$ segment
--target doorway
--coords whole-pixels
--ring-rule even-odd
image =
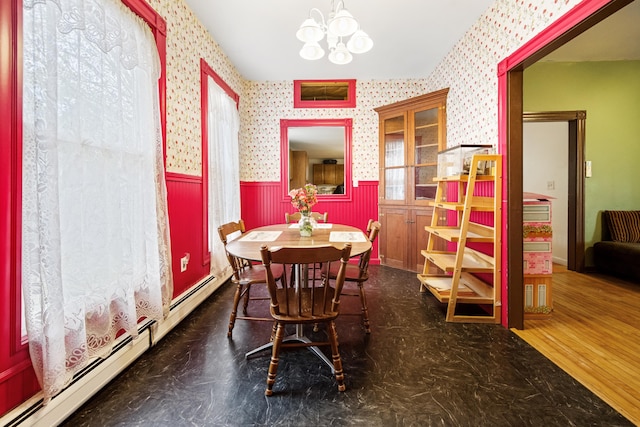
[[[629,4],[633,0],[583,1],[540,33],[498,65],[499,79],[498,89],[499,115],[499,140],[501,152],[505,154],[505,164],[507,180],[507,193],[504,208],[507,227],[506,241],[507,255],[506,271],[503,272],[503,282],[508,288],[508,298],[507,305],[508,321],[506,326],[520,329],[524,329],[524,307],[522,235],[523,163],[523,70],[533,64],[567,42]],[[576,263],[584,262],[584,240],[583,249]],[[576,228],[584,229],[584,224],[582,219],[580,225],[576,224]],[[585,159],[580,159],[580,172]]]
[[[568,270],[583,272],[585,268],[584,261],[585,246],[584,241],[584,176],[583,171],[586,115],[586,111],[564,111],[560,112],[523,113],[523,123],[539,123],[566,122],[568,126],[567,141],[567,178],[566,210],[557,213],[566,216],[566,265]],[[524,140],[523,142],[523,154],[524,152]],[[525,181],[523,171],[523,182]]]

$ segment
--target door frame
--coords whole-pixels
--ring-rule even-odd
[[[522,178],[523,110],[523,70],[527,68],[567,42],[598,23],[634,0],[584,0],[564,15],[543,30],[520,48],[498,64],[498,136],[500,153],[504,153],[503,174],[506,199],[502,201],[503,219],[503,231],[502,252],[507,254],[503,258],[502,281],[502,295],[507,295],[507,301],[503,301],[502,320],[503,326],[524,329],[524,313],[522,212],[523,182]]]
[[[584,191],[585,177],[584,172],[586,111],[580,110],[576,111],[536,112],[523,112],[523,122],[531,123],[554,122],[568,122],[568,186],[567,257],[567,269],[579,272],[584,272],[585,245],[584,240]]]

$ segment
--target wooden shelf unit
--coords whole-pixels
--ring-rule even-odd
[[[422,273],[417,274],[421,292],[428,290],[441,302],[447,304],[446,321],[453,322],[498,323],[501,319],[500,255],[502,175],[501,156],[493,154],[473,155],[469,175],[434,178],[437,183],[436,197],[431,203],[435,210],[431,226],[424,226],[428,235],[427,248],[420,252],[425,259]],[[476,304],[482,306],[481,314],[460,314],[455,311],[459,304]],[[472,216],[473,212],[493,212],[492,225],[476,222]],[[443,226],[438,223],[438,218],[454,211],[456,218],[456,224]],[[478,175],[478,166],[479,162],[491,162],[493,175]],[[471,248],[468,244],[492,244],[491,254]],[[446,200],[449,186],[457,184],[457,201]],[[450,247],[456,247],[453,251],[436,250],[443,246],[442,241]],[[492,280],[488,283],[475,274],[483,273],[483,277],[490,276]],[[483,187],[480,192],[477,184]]]

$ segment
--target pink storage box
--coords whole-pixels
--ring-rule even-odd
[[[553,269],[552,256],[552,252],[523,252],[523,272],[525,275],[548,274],[552,274]]]

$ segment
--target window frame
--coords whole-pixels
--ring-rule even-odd
[[[332,80],[294,80],[294,101],[293,99],[294,108],[356,108],[356,79],[334,79]],[[308,101],[302,100],[302,84],[309,83],[315,84],[322,83],[346,83],[348,87],[346,100],[334,100],[328,101],[324,100],[312,101]]]
[[[7,273],[3,279],[8,282],[8,286],[3,286],[2,299],[8,301],[9,307],[4,312],[9,314],[9,319],[1,319],[7,326],[2,333],[10,335],[10,347],[8,355],[11,359],[24,352],[28,355],[28,340],[22,333],[21,249],[22,200],[22,87],[23,83],[22,68],[23,55],[22,50],[22,0],[13,0],[0,4],[0,23],[4,24],[9,23],[9,31],[0,33],[0,50],[10,52],[9,64],[0,69],[0,110],[4,117],[10,117],[10,123],[0,131],[0,146],[7,149],[10,155],[4,156],[1,164],[0,187],[4,195],[0,200],[0,207],[3,217],[3,235],[6,231],[8,242],[8,254],[1,252]],[[152,31],[158,51],[161,65],[161,73],[158,81],[159,93],[161,127],[163,142],[163,159],[166,175],[166,35],[167,31],[166,22],[154,9],[143,0],[121,0],[123,4],[147,23]],[[0,359],[4,358],[5,354],[0,354]]]
[[[208,148],[209,144],[208,137],[208,78],[211,77],[235,102],[237,107],[239,107],[239,96],[209,65],[204,58],[200,58],[201,99],[201,153],[202,197],[202,252],[203,266],[210,264],[211,256],[209,245],[209,239],[208,190],[209,185],[208,176]]]

